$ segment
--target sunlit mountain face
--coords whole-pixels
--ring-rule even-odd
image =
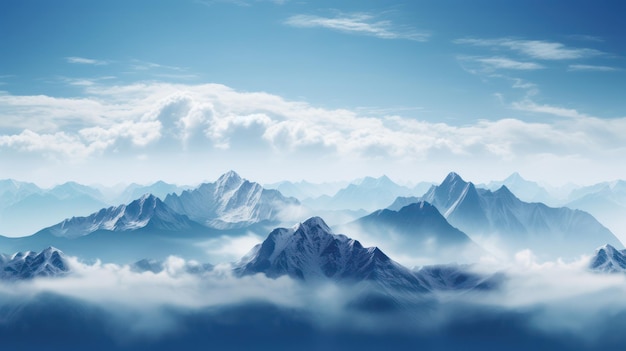
[[[123,1],[0,1],[0,66],[0,337],[4,348],[20,350],[419,350],[621,350],[626,340],[620,327],[626,323],[626,164],[623,160],[626,142],[626,66],[622,28],[626,6],[620,2],[544,1],[511,2],[446,0],[435,2],[396,1],[376,2],[348,1],[241,0]]]

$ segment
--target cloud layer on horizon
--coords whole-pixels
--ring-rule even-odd
[[[342,160],[380,160],[406,162],[441,162],[450,159],[506,161],[520,163],[526,160],[571,159],[583,162],[598,160],[613,160],[625,151],[626,118],[601,119],[567,108],[536,103],[530,97],[510,104],[511,110],[533,115],[529,122],[515,117],[495,120],[476,120],[472,123],[457,125],[424,121],[395,115],[376,117],[352,110],[319,108],[303,101],[292,101],[265,92],[241,92],[220,84],[193,85],[147,82],[138,84],[111,86],[96,84],[83,87],[85,95],[79,98],[0,94],[0,148],[9,158],[25,155],[76,162],[82,159],[114,157],[118,155],[159,155],[164,151],[182,154],[232,152],[263,154],[265,158],[280,157],[293,160],[320,157]]]

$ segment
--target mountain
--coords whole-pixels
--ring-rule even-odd
[[[501,181],[492,181],[483,188],[494,191],[504,186],[505,186],[511,191],[520,199],[527,202],[541,202],[547,204],[554,204],[558,203],[558,200],[553,198],[546,189],[537,183],[524,179],[519,173],[515,172],[505,179]]]
[[[43,190],[34,184],[32,183],[22,182],[11,179],[2,179],[0,182],[0,210],[4,208],[8,207],[17,202],[32,194],[41,193]]]
[[[529,203],[521,201],[504,186],[493,192],[485,189],[477,189],[472,182],[465,182],[457,173],[450,173],[439,186],[434,186],[419,200],[428,202],[434,205],[452,225],[467,233],[471,238],[479,242],[483,240],[496,241],[499,247],[511,252],[529,248],[538,255],[552,258],[556,257],[571,258],[584,254],[587,248],[608,243],[617,247],[623,246],[611,232],[587,212],[565,208],[552,208],[540,203]]]
[[[291,209],[301,207],[298,199],[285,197],[279,191],[264,189],[261,185],[241,178],[237,173],[231,171],[221,176],[215,183],[207,183],[200,185],[197,189],[183,191],[180,195],[170,194],[163,201],[175,211],[187,215],[192,219],[212,228],[222,229],[243,227],[265,221],[280,221]]]
[[[67,182],[63,184],[58,185],[47,191],[47,193],[56,197],[61,200],[71,198],[75,198],[83,196],[87,196],[97,200],[103,201],[103,196],[101,192],[97,189],[74,182]]]
[[[626,250],[619,250],[608,244],[596,249],[595,255],[591,258],[588,268],[593,271],[608,273],[614,273],[618,272],[622,273],[626,273]]]
[[[345,209],[356,210],[363,209],[367,211],[372,211],[386,206],[399,196],[415,195],[414,190],[410,188],[398,185],[386,176],[382,176],[379,178],[366,177],[351,184],[340,190],[333,196],[324,196],[302,202],[311,208],[318,209],[345,210]]]
[[[464,233],[451,225],[447,221],[434,206],[422,201],[409,204],[396,211],[388,209],[378,210],[355,221],[339,227],[339,230],[352,233],[360,238],[369,242],[374,242],[379,246],[404,256],[418,258],[431,262],[454,261],[463,261],[475,259],[484,252]]]
[[[7,280],[20,280],[38,277],[60,276],[69,273],[69,267],[66,259],[63,253],[54,247],[49,247],[39,253],[30,251],[17,253],[12,255],[0,255],[0,279]]]
[[[613,232],[622,238],[626,237],[626,181],[618,180],[620,181],[606,182],[600,183],[590,186],[577,189],[570,194],[571,201],[564,205],[570,208],[579,209],[590,213],[604,224]]]
[[[133,183],[126,187],[122,193],[115,197],[116,203],[127,203],[146,194],[151,194],[159,198],[164,199],[169,194],[175,193],[179,194],[183,191],[189,189],[189,187],[179,186],[161,181],[158,181],[150,185],[141,185]]]
[[[40,229],[51,225],[71,216],[82,215],[86,215],[108,205],[100,199],[94,196],[94,193],[73,183],[67,183],[49,190],[31,193],[8,206],[0,210],[0,233],[12,236],[20,236],[31,234]]]
[[[222,232],[218,233],[174,211],[153,195],[147,195],[126,205],[106,208],[85,217],[72,217],[52,226],[43,229],[30,236],[15,238],[0,237],[0,246],[6,250],[17,251],[28,249],[42,249],[49,246],[54,246],[73,256],[88,260],[98,259],[113,263],[124,264],[146,257],[164,259],[171,255],[200,260],[206,259],[206,250],[198,245],[203,239],[209,240],[217,235],[228,235],[232,233]]]
[[[187,216],[176,213],[166,205],[158,198],[151,194],[147,194],[127,205],[106,208],[85,217],[74,217],[67,219],[56,225],[45,229],[55,236],[59,237],[76,238],[90,234],[99,230],[116,231],[130,231],[142,228],[146,228],[162,230],[177,231],[192,229],[199,227],[200,225],[190,220]]]
[[[428,291],[411,271],[392,260],[376,247],[365,248],[357,241],[342,235],[333,234],[331,230],[321,218],[313,217],[291,228],[279,228],[272,231],[263,243],[257,245],[235,265],[234,271],[240,275],[246,275],[262,273],[271,278],[287,275],[293,278],[309,281],[329,280],[343,282],[356,282],[367,281],[383,287],[418,292]]]
[[[610,193],[617,196],[622,197],[626,196],[626,181],[622,180],[616,180],[609,182],[601,182],[593,185],[580,187],[573,189],[570,193],[568,197],[569,201],[574,201],[584,197],[584,196],[592,194],[605,193]]]
[[[319,197],[324,195],[331,196],[347,185],[347,182],[336,182],[314,183],[303,181],[297,182],[284,181],[276,183],[263,185],[265,188],[278,190],[282,195],[290,197],[294,197],[300,200]]]

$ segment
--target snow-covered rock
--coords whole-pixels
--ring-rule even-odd
[[[622,273],[626,272],[626,250],[619,250],[608,244],[596,249],[595,255],[591,259],[589,265],[589,269],[596,272],[613,273],[621,272]]]
[[[53,247],[49,247],[39,253],[29,251],[21,252],[11,255],[0,255],[0,279],[11,280],[18,280],[29,279],[37,277],[44,277],[61,276],[69,272],[69,267],[66,259],[63,253],[59,250]]]
[[[99,230],[118,231],[130,231],[150,226],[150,228],[174,231],[189,229],[193,228],[199,224],[192,222],[187,216],[176,213],[158,198],[150,194],[146,194],[140,198],[126,205],[106,208],[85,217],[73,217],[65,220],[60,223],[46,229],[55,236],[73,238],[84,236]]]
[[[358,241],[351,239],[344,235],[333,234],[331,230],[321,218],[313,217],[291,228],[279,228],[272,231],[264,242],[256,246],[235,265],[235,272],[240,275],[262,273],[271,278],[287,275],[293,278],[309,281],[331,280],[341,282],[351,282],[355,283],[365,281],[387,288],[418,292],[428,291],[410,270],[395,262],[376,247],[365,248]]]
[[[276,190],[264,189],[260,184],[243,179],[232,170],[223,175],[214,183],[207,183],[200,185],[197,189],[183,191],[180,195],[171,194],[166,197],[164,202],[177,212],[187,215],[192,219],[210,227],[221,229],[241,227],[265,221],[278,221],[293,207],[300,207],[298,199],[285,197]]]

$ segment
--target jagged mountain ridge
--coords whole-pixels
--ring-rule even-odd
[[[553,208],[541,203],[527,203],[520,200],[504,186],[495,191],[476,188],[473,183],[464,181],[457,173],[450,173],[439,186],[433,186],[421,199],[409,198],[397,199],[389,208],[395,208],[407,202],[416,200],[429,202],[435,206],[452,225],[467,233],[471,237],[490,237],[498,239],[501,246],[513,251],[529,248],[536,253],[551,257],[575,257],[585,253],[588,247],[596,247],[606,242],[622,248],[621,242],[611,232],[587,212],[562,207]]]
[[[378,178],[366,177],[356,181],[341,189],[333,196],[324,195],[317,198],[308,199],[302,203],[314,209],[353,210],[358,210],[363,209],[367,211],[373,211],[385,207],[398,196],[414,195],[416,190],[403,186],[397,184],[386,176],[382,176]]]
[[[21,252],[11,255],[0,254],[0,279],[9,280],[18,280],[29,279],[39,277],[61,276],[69,273],[69,267],[66,259],[63,253],[59,250],[53,247],[49,247],[39,253],[29,251]]]
[[[187,215],[192,219],[210,227],[221,229],[241,227],[264,221],[276,221],[280,219],[282,211],[292,206],[299,208],[300,204],[297,199],[284,197],[279,191],[270,189],[264,189],[260,184],[243,179],[232,170],[223,175],[214,183],[205,183],[195,189],[183,191],[180,195],[170,194],[163,201],[175,211]]]
[[[493,191],[500,189],[504,185],[520,199],[526,202],[541,202],[550,205],[558,204],[559,200],[555,198],[542,186],[536,182],[524,179],[519,173],[514,172],[502,181],[492,181],[483,186],[477,186],[480,188],[484,188]]]
[[[192,229],[199,227],[201,225],[190,220],[187,216],[176,213],[158,198],[151,194],[147,194],[138,199],[128,204],[115,207],[111,207],[103,209],[86,217],[72,217],[46,229],[55,236],[71,238],[76,238],[90,234],[99,230],[116,231],[130,231],[147,227],[154,229],[177,231]]]

